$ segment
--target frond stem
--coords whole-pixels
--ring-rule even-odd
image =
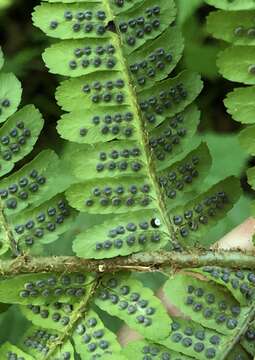
[[[125,257],[118,257],[111,259],[100,260],[88,259],[84,259],[74,256],[36,257],[20,256],[12,260],[0,260],[0,276],[4,276],[31,273],[49,273],[53,272],[60,273],[64,272],[68,273],[83,272],[107,273],[125,271],[145,272],[162,271],[177,271],[183,269],[207,266],[216,266],[235,269],[246,269],[255,270],[255,252],[245,252],[236,250],[230,251],[215,251],[210,250],[206,251],[197,251],[192,253],[186,252],[173,252],[161,251],[135,254]]]

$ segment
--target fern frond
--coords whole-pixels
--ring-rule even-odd
[[[129,254],[146,249],[157,249],[166,245],[166,233],[175,245],[180,236],[182,246],[189,246],[183,230],[176,229],[172,217],[177,206],[189,203],[193,197],[191,191],[196,191],[196,197],[200,193],[198,185],[209,171],[211,159],[205,144],[188,154],[188,148],[199,121],[199,114],[192,103],[202,90],[201,78],[196,74],[184,71],[173,78],[167,78],[180,59],[183,48],[181,32],[173,22],[176,16],[176,8],[173,1],[156,1],[147,0],[130,2],[106,1],[99,2],[42,4],[34,9],[33,23],[48,35],[62,39],[44,51],[43,58],[51,73],[72,77],[62,82],[56,92],[57,103],[67,112],[59,120],[57,129],[63,138],[81,145],[74,145],[71,168],[78,182],[67,190],[67,198],[70,205],[83,212],[95,214],[112,214],[112,219],[98,228],[81,233],[74,241],[74,249],[77,255],[84,257],[103,258]],[[135,219],[151,224],[154,218],[158,219],[158,230],[148,229],[142,234],[137,233],[140,224]],[[130,236],[125,229],[113,239],[107,235],[116,227],[125,228],[129,225],[135,228]],[[208,231],[209,226],[215,224],[216,220],[203,221],[204,232]],[[217,199],[217,206],[221,208],[222,216],[231,208],[230,204],[223,209]],[[218,193],[228,191],[221,182],[216,189]],[[189,231],[196,231],[192,224],[188,222]],[[218,196],[212,188],[210,195]],[[212,210],[208,217],[216,215]],[[146,210],[143,217],[138,213]],[[230,203],[236,199],[228,197]]]

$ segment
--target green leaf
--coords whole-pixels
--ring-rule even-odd
[[[168,211],[187,202],[192,197],[194,197],[195,190],[199,188],[204,179],[208,174],[212,162],[207,144],[202,143],[199,147],[192,151],[180,161],[176,162],[171,166],[158,173],[158,180],[160,185],[163,190],[165,197],[165,201]]]
[[[135,213],[125,214],[113,217],[102,224],[94,226],[79,234],[75,239],[73,243],[73,249],[77,256],[88,258],[99,258],[99,259],[115,257],[116,256],[123,256],[141,251],[151,251],[159,249],[165,246],[169,240],[169,236],[165,227],[158,213],[154,211],[146,210]]]
[[[231,176],[216,184],[210,189],[185,205],[171,211],[172,220],[175,225],[177,235],[181,244],[185,247],[192,245],[190,244],[203,245],[203,237],[208,231],[208,229],[215,225],[220,220],[225,217],[227,212],[230,210],[240,197],[240,187],[239,180],[232,176]]]
[[[143,286],[142,283],[134,279],[129,275],[120,275],[116,276],[110,275],[103,279],[102,283],[102,287],[99,291],[95,301],[96,305],[113,316],[117,316],[133,329],[138,331],[145,337],[149,339],[155,340],[163,339],[169,335],[171,321],[165,309],[158,298],[156,298],[151,290]]]
[[[233,11],[240,10],[251,10],[255,9],[255,5],[253,0],[233,0],[235,1],[227,0],[206,0],[204,1],[210,5],[211,5],[221,9],[228,10],[235,10]]]
[[[127,358],[139,360],[142,360],[146,357],[153,356],[153,359],[158,360],[164,359],[179,360],[190,360],[194,358],[192,358],[179,353],[172,350],[170,350],[165,347],[143,340],[145,341],[135,341],[130,343],[126,346],[123,349],[123,354],[127,356]]]
[[[101,2],[87,3],[89,2],[81,3],[75,3],[67,5],[63,3],[50,4],[44,3],[36,7],[32,17],[34,25],[38,27],[48,35],[48,36],[55,37],[62,39],[76,39],[88,37],[88,38],[103,37],[108,35],[105,33],[99,35],[98,28],[102,26],[105,27],[111,19],[107,13],[101,21],[96,14],[105,10]],[[84,12],[91,12],[91,21],[86,21],[86,23],[80,23],[77,19],[75,22],[75,15],[80,14],[82,19],[84,20]],[[66,18],[67,10],[68,12],[68,17]],[[84,27],[89,24],[91,26]],[[88,31],[84,30],[88,28]]]
[[[128,141],[133,139],[137,139],[139,132],[137,119],[135,119],[132,110],[128,107],[112,107],[110,108],[98,106],[97,110],[87,110],[85,115],[83,110],[82,110],[64,114],[58,122],[57,129],[61,137],[67,140],[79,143],[91,144],[109,141],[115,139]]]
[[[248,353],[254,356],[255,356],[255,344],[254,340],[255,326],[255,322],[253,321],[248,328],[245,333],[242,339],[241,343],[242,345]],[[247,355],[245,359],[246,360],[247,357],[248,360],[248,355]]]
[[[76,310],[79,306],[79,302],[69,303],[62,303],[57,301],[53,303],[47,303],[39,305],[34,305],[32,299],[31,303],[26,306],[20,306],[19,308],[22,314],[36,326],[39,326],[46,329],[56,330],[62,333],[65,333],[70,322],[70,318],[72,317]]]
[[[175,115],[184,110],[185,107],[194,101],[202,89],[202,83],[201,78],[197,74],[186,71],[184,71],[174,78],[165,80],[157,83],[152,87],[138,94],[138,98],[142,113],[148,125],[153,127],[162,123],[167,118]],[[168,94],[171,94],[169,99]]]
[[[203,360],[208,359],[223,360],[221,356],[223,351],[225,351],[228,345],[229,338],[212,330],[203,327],[199,324],[195,322],[189,320],[185,320],[181,318],[174,318],[171,327],[172,331],[167,339],[158,342],[170,349],[181,353],[196,359]]]
[[[252,298],[255,293],[255,274],[249,271],[234,271],[227,268],[223,268],[207,266],[201,269],[196,269],[190,270],[201,274],[210,280],[227,288],[236,300],[242,305],[248,305],[251,301]]]
[[[255,125],[253,125],[245,128],[240,132],[239,137],[240,144],[243,149],[249,154],[253,155],[254,157],[255,153],[254,139],[255,133]]]
[[[118,46],[118,36],[111,32],[111,37],[104,39],[86,39],[86,47],[91,49],[91,53],[86,58],[89,62],[84,65],[84,58],[76,58],[74,52],[78,49],[84,49],[84,40],[65,40],[58,43],[54,44],[43,53],[43,59],[45,62],[51,73],[74,77],[94,73],[99,70],[102,71],[110,71],[108,70],[120,71],[122,67],[120,50]],[[115,49],[113,54],[108,52],[101,57],[102,61],[100,67],[92,64],[95,58],[94,54],[99,46]],[[113,61],[113,66],[108,66],[109,62]]]
[[[107,111],[112,116],[117,113],[123,112],[123,116],[128,112],[135,112],[129,98],[130,91],[128,87],[128,80],[120,72],[108,70],[109,71],[100,72],[100,79],[95,72],[76,78],[74,78],[63,81],[57,89],[56,98],[59,106],[61,106],[63,110],[69,111],[73,111],[78,114],[82,110],[84,110],[84,103],[88,111],[85,115],[83,111],[82,115],[89,118],[89,123],[93,124],[92,120],[94,116],[99,116],[106,115]],[[121,103],[117,99],[117,95],[119,95],[121,94],[123,98]],[[107,94],[109,96],[108,100],[103,97]],[[127,120],[132,121],[132,118]],[[72,90],[70,93],[70,87]],[[94,100],[95,96],[97,100]]]
[[[74,352],[73,347],[70,341],[65,340],[63,345],[60,339],[61,339],[61,335],[59,332],[51,330],[46,330],[39,327],[31,326],[25,333],[20,342],[20,347],[25,351],[33,356],[37,360],[43,360],[53,348],[54,358],[51,356],[50,358],[54,359],[65,358],[65,353],[69,353],[69,359],[74,360]]]
[[[234,89],[230,94],[229,92],[224,102],[227,109],[228,113],[232,116],[234,120],[238,121],[244,124],[251,124],[255,122],[255,106],[253,101],[255,94],[255,86],[251,86],[247,87],[239,88]]]
[[[210,13],[207,19],[207,29],[215,38],[223,40],[232,43],[236,45],[255,45],[255,40],[252,31],[254,31],[254,12],[250,11],[233,12],[229,11],[216,11]]]
[[[23,108],[10,117],[6,123],[1,127],[0,132],[0,139],[2,147],[1,154],[1,159],[0,176],[5,174],[13,168],[15,163],[21,159],[26,155],[31,152],[34,146],[43,127],[44,122],[42,118],[41,113],[32,105],[28,105]]]
[[[155,165],[159,170],[173,164],[177,160],[177,156],[184,153],[195,134],[197,127],[199,123],[200,113],[195,105],[190,105],[182,112],[170,118],[166,118],[162,124],[154,129],[153,128],[149,134],[149,143],[154,156]],[[162,137],[164,140],[163,142]]]
[[[1,74],[0,75],[0,100],[1,104],[0,109],[0,123],[4,122],[4,121],[16,111],[20,103],[21,99],[22,90],[21,85],[19,81],[15,76],[14,74],[10,73],[3,73]]]
[[[32,360],[35,358],[22,351],[22,350],[8,342],[5,342],[0,348],[0,357],[3,359],[7,359],[11,356],[16,359],[18,356],[18,359]]]
[[[36,305],[45,304],[46,300],[49,304],[54,301],[63,302],[73,302],[82,297],[86,294],[90,284],[93,279],[92,275],[74,274],[69,275],[49,274],[27,274],[23,275],[19,275],[0,280],[1,287],[0,288],[0,301],[4,303],[27,305],[31,304]]]
[[[239,332],[242,327],[242,323],[249,310],[248,306],[240,308],[239,303],[233,298],[231,294],[225,291],[224,288],[215,284],[200,280],[198,278],[183,274],[178,274],[173,279],[169,279],[164,286],[164,291],[171,301],[172,304],[178,307],[181,312],[186,315],[192,320],[208,328],[213,329],[222,334],[230,334],[233,336]]]
[[[121,178],[97,180],[96,187],[94,179],[88,182],[76,184],[69,188],[66,193],[67,199],[71,206],[82,212],[94,213],[95,214],[129,213],[132,211],[136,211],[148,209],[154,209],[158,206],[156,200],[157,196],[153,187],[149,179],[148,178],[130,177],[127,178],[123,177]]]
[[[5,211],[7,215],[13,215],[31,205],[38,206],[60,192],[63,192],[70,184],[70,179],[68,173],[56,154],[51,150],[44,150],[29,163],[28,163],[22,168],[13,174],[1,181],[1,187],[0,191]],[[56,177],[58,180],[56,183]]]
[[[84,275],[80,274],[75,274],[72,279],[68,276],[63,279],[69,279],[74,280],[73,283],[80,284],[80,288],[79,292],[84,294],[79,294],[69,302],[62,302],[58,301],[52,302],[45,298],[45,303],[39,304],[33,302],[33,298],[27,306],[21,306],[19,307],[23,315],[35,325],[48,329],[56,330],[60,332],[65,334],[68,330],[72,324],[77,322],[79,316],[82,316],[81,307],[88,301],[93,285],[92,278],[90,277],[86,280]],[[73,289],[73,292],[77,291],[76,288],[70,288],[69,292]],[[46,294],[45,286],[41,288]],[[87,312],[86,314],[86,320],[87,318]]]
[[[90,348],[94,343],[96,346],[96,350],[93,352],[93,356],[100,358],[101,356],[104,360],[107,354],[111,355],[110,359],[116,360],[119,359],[119,353],[121,349],[120,345],[117,340],[116,336],[110,331],[106,328],[104,324],[95,311],[90,309],[86,314],[85,318],[78,322],[73,338],[75,349],[80,356],[81,356],[81,360],[86,360],[91,358],[91,352]],[[93,339],[90,345],[84,346],[85,341],[86,337],[88,340]]]
[[[220,53],[217,62],[221,75],[227,79],[232,81],[239,82],[246,84],[253,85],[255,84],[255,65],[254,61],[255,53],[255,47],[247,46],[233,46],[226,49]]]
[[[184,44],[183,38],[180,29],[175,26],[170,26],[158,37],[130,55],[127,59],[130,69],[132,75],[132,79],[138,91],[151,86],[157,81],[162,80],[167,77],[169,73],[173,70],[179,61],[183,52]],[[147,75],[152,69],[155,69],[155,76],[151,77]],[[149,63],[157,61],[155,68]],[[143,64],[144,61],[144,68],[139,64]],[[148,68],[148,63],[150,64]]]
[[[3,66],[4,64],[4,58],[1,46],[0,49],[0,71]]]
[[[80,181],[97,179],[114,178],[125,176],[143,176],[147,175],[147,169],[146,158],[141,144],[137,142],[127,141],[118,142],[114,140],[113,142],[99,143],[92,146],[74,146],[68,149],[68,151],[64,157],[64,160],[69,167],[76,178]],[[86,153],[86,173],[84,170],[84,156]]]
[[[71,207],[69,207],[63,195],[58,195],[52,199],[33,209],[25,211],[15,216],[9,218],[9,222],[11,226],[14,237],[19,246],[25,246],[30,247],[34,245],[34,243],[40,242],[42,244],[47,244],[57,240],[61,234],[70,229],[75,219],[76,213]],[[3,235],[2,233],[0,239]]]
[[[120,30],[119,34],[123,45],[124,51],[127,55],[132,53],[143,45],[150,40],[154,39],[164,31],[174,20],[176,16],[176,9],[175,4],[173,0],[168,0],[167,2],[164,0],[158,0],[157,5],[159,8],[159,12],[153,12],[147,9],[152,9],[155,4],[154,0],[146,0],[141,4],[133,7],[130,11],[124,12],[116,16],[115,23]],[[128,21],[133,19],[137,19],[137,17],[151,18],[151,23],[146,23],[141,25],[141,30],[144,36],[137,36],[137,28],[128,27],[128,31],[122,31],[121,25],[124,23],[128,23]],[[147,28],[149,25],[149,31]]]

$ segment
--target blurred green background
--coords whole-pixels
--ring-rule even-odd
[[[254,165],[252,159],[248,158],[239,145],[237,136],[241,126],[232,120],[224,108],[223,101],[225,95],[238,85],[221,78],[217,73],[216,62],[217,52],[226,45],[214,40],[207,35],[206,28],[206,16],[212,9],[201,0],[176,0],[179,10],[179,16],[178,21],[183,30],[186,45],[183,59],[176,69],[175,74],[185,68],[199,72],[202,76],[205,84],[204,89],[198,101],[202,114],[199,134],[194,141],[198,141],[201,136],[207,141],[213,157],[213,166],[212,170],[203,186],[205,188],[228,175],[236,175],[241,178],[244,194],[225,220],[213,229],[206,238],[206,243],[210,244],[249,216],[249,207],[250,201],[254,196],[247,183],[245,174],[248,167]],[[55,129],[56,122],[59,118],[61,113],[54,99],[54,93],[60,79],[48,73],[41,58],[41,53],[49,44],[49,38],[32,26],[31,14],[34,7],[39,4],[40,0],[0,0],[0,27],[1,45],[6,58],[4,70],[14,72],[23,83],[23,105],[31,103],[35,104],[43,114],[46,124],[35,150],[29,157],[30,158],[43,148],[49,147],[59,151],[66,145],[59,138]],[[1,342],[7,339],[15,343],[28,324],[13,305],[9,310],[0,314]],[[58,241],[46,249],[47,254],[71,254],[71,240],[73,233],[80,231],[81,227],[92,225],[96,221],[95,217],[82,215],[78,218],[75,229],[61,237]],[[107,321],[114,330],[120,325],[118,321],[107,317]],[[152,287],[159,281],[152,276],[147,279],[147,284]]]

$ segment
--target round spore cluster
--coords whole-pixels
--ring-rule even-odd
[[[157,124],[157,117],[167,116],[167,112],[171,109],[180,104],[181,102],[186,100],[188,96],[188,93],[186,89],[184,84],[180,82],[170,87],[164,86],[164,89],[159,89],[159,94],[158,92],[154,95],[147,97],[142,100],[139,105],[142,112],[146,120],[150,124]]]
[[[176,214],[173,218],[173,222],[179,229],[179,233],[182,238],[187,238],[190,234],[190,233],[198,231],[200,227],[206,226],[210,221],[212,219],[229,204],[229,199],[227,193],[224,191],[219,191],[211,196],[207,197],[202,201],[193,206],[193,208],[188,209],[187,208],[183,214]]]
[[[188,285],[186,291],[185,305],[189,307],[193,312],[198,313],[206,320],[214,321],[218,325],[222,326],[222,329],[225,328],[228,330],[232,330],[236,329],[239,323],[239,317],[241,310],[239,304],[233,300],[231,302],[226,298],[222,296],[219,299],[219,295],[215,296],[213,292],[209,292],[205,291],[202,287],[197,287],[192,285]]]
[[[79,68],[86,69],[91,71],[95,71],[95,69],[102,70],[100,69],[114,70],[117,63],[117,59],[114,55],[116,51],[115,47],[111,44],[105,45],[104,47],[100,46],[104,51],[98,51],[99,46],[91,47],[93,46],[85,46],[85,42],[83,48],[73,48],[73,58],[68,61],[68,66],[70,70],[75,70]],[[96,98],[92,102],[97,103]],[[99,102],[99,97],[98,100]]]
[[[24,122],[21,120],[16,123],[16,126],[12,128],[9,132],[5,134],[0,137],[0,143],[1,149],[0,153],[1,157],[4,161],[13,161],[18,154],[22,151],[22,148],[24,148],[31,137],[32,136],[31,131],[28,127],[26,127]],[[0,116],[1,114],[1,107],[0,109]]]
[[[42,239],[51,233],[57,232],[60,226],[70,217],[71,213],[71,209],[67,203],[65,199],[58,199],[58,200],[54,207],[52,204],[43,210],[45,211],[40,211],[32,217],[26,220],[26,222],[24,223],[15,224],[14,229],[14,235],[18,238],[20,243],[24,243],[26,246],[30,246],[34,245],[36,239]]]
[[[157,312],[157,308],[151,305],[149,300],[144,297],[140,292],[136,290],[132,290],[132,286],[125,282],[125,280],[121,281],[117,278],[113,277],[108,280],[105,284],[103,284],[105,288],[100,289],[98,295],[98,299],[104,302],[108,303],[117,307],[118,311],[122,312],[127,316],[132,316],[135,322],[143,327],[149,327],[153,324],[154,316]]]
[[[117,26],[123,40],[124,44],[131,48],[133,48],[140,44],[145,42],[147,38],[151,38],[153,33],[156,37],[156,33],[160,33],[161,23],[160,17],[161,13],[161,7],[156,5],[143,10],[138,9],[136,13],[130,14],[129,19],[121,20],[118,22]],[[138,12],[138,16],[136,15]]]
[[[38,192],[47,182],[47,178],[36,169],[31,169],[29,173],[16,179],[14,183],[9,183],[6,188],[0,188],[0,196],[4,203],[7,209],[12,210],[16,209],[19,201],[25,201],[29,199],[29,197]]]
[[[123,186],[120,182],[116,187],[108,186],[98,186],[92,189],[90,197],[85,199],[85,206],[90,208],[94,206],[107,207],[112,206],[116,208],[124,207],[125,208],[129,208],[138,205],[146,208],[150,204],[152,200],[150,196],[151,188],[147,183],[141,185],[133,184],[128,187]]]
[[[129,222],[125,224],[120,224],[117,226],[109,229],[107,235],[107,239],[102,242],[97,242],[95,245],[95,251],[99,251],[115,249],[122,249],[123,247],[127,247],[131,248],[138,245],[141,246],[145,246],[151,243],[157,244],[161,242],[162,236],[161,232],[158,230],[160,228],[161,222],[156,219],[156,224],[160,224],[155,226],[155,219],[148,221],[148,219],[143,219],[139,223],[133,222]]]
[[[160,126],[150,135],[149,144],[152,151],[157,160],[162,161],[166,160],[170,156],[186,137],[188,130],[185,126],[185,119],[184,114],[180,113],[180,114],[174,116],[167,120]]]
[[[200,162],[200,158],[198,154],[198,156],[193,156],[189,158],[184,161],[178,167],[173,167],[161,173],[158,179],[160,185],[164,190],[165,195],[169,199],[175,199],[178,193],[183,191],[190,185],[192,185],[194,180],[198,178],[199,174],[198,167]]]
[[[250,271],[241,271],[243,270],[235,271],[227,268],[223,268],[206,266],[202,269],[206,276],[210,277],[213,279],[217,279],[217,281],[221,281],[224,285],[229,285],[232,290],[237,292],[239,296],[243,297],[248,300],[250,300],[253,298],[255,291],[255,273]]]
[[[69,10],[63,11],[62,17],[55,18],[50,20],[49,23],[48,30],[52,30],[52,34],[56,33],[60,29],[69,28],[72,32],[74,37],[90,37],[96,36],[100,37],[104,35],[106,31],[105,23],[106,23],[107,16],[104,10],[96,10],[91,3],[90,7],[88,5],[84,11],[81,7],[78,11],[73,11]]]
[[[85,295],[85,291],[84,285],[86,281],[86,277],[82,274],[78,275],[63,275],[58,278],[55,275],[43,276],[41,280],[32,281],[30,282],[24,283],[23,288],[19,290],[19,297],[26,299],[31,299],[44,296],[45,300],[54,298],[57,299],[63,297],[61,296],[67,297],[66,296],[70,297],[79,298]]]

